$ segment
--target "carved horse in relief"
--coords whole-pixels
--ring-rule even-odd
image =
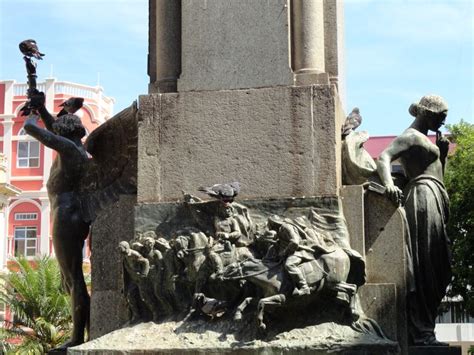
[[[232,282],[226,283],[225,287],[222,286],[223,281],[216,274],[214,257],[210,257],[210,239],[202,232],[194,228],[188,228],[177,232],[175,245],[179,245],[178,250],[178,256],[185,266],[184,273],[186,276],[186,280],[191,286],[195,295],[205,292],[207,296],[225,299],[229,305],[240,303],[241,299],[245,296],[247,291],[246,287],[242,287],[243,281],[238,283]],[[253,257],[250,251],[246,247],[238,248],[233,246],[228,250],[222,250],[215,254],[220,260],[224,268],[235,262],[246,260]]]
[[[250,259],[234,263],[224,269],[223,280],[244,280],[256,286],[262,297],[247,297],[237,308],[234,319],[239,321],[242,317],[242,313],[248,305],[252,303],[257,304],[257,325],[262,332],[267,328],[264,319],[265,307],[269,305],[280,306],[286,302],[288,297],[292,297],[294,284],[284,268],[283,262],[276,262],[254,259]],[[350,258],[343,249],[338,248],[332,252],[321,255],[318,259],[303,263],[298,266],[306,279],[311,291],[310,295],[301,297],[316,297],[323,289],[335,291],[335,298],[350,306],[358,286],[346,282],[350,271]]]

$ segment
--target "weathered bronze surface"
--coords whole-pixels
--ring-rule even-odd
[[[409,245],[411,256],[410,268],[412,272],[408,298],[409,328],[410,342],[415,345],[446,345],[437,341],[434,332],[437,311],[451,278],[451,242],[446,233],[446,227],[449,209],[449,200],[442,181],[449,142],[439,131],[446,119],[448,108],[443,98],[433,95],[426,95],[417,103],[410,105],[409,113],[416,118],[409,127],[386,148],[377,161],[379,175],[387,190],[387,194],[394,202],[404,204],[410,232]],[[400,161],[404,169],[408,182],[402,190],[395,185],[390,174],[390,163],[396,159]],[[428,131],[436,131],[436,144],[431,143],[427,136]]]
[[[50,176],[47,183],[47,188],[51,206],[53,222],[52,232],[54,250],[60,266],[64,286],[71,297],[71,302],[73,321],[73,331],[71,340],[63,348],[84,343],[85,330],[89,328],[89,306],[90,302],[82,270],[82,253],[84,242],[89,233],[89,226],[99,212],[110,203],[117,200],[120,194],[136,193],[137,128],[136,117],[137,110],[136,103],[119,113],[89,135],[83,145],[82,140],[86,133],[79,117],[68,112],[56,118],[49,113],[45,106],[45,94],[36,90],[36,66],[32,64],[31,56],[25,55],[29,80],[28,101],[23,112],[29,115],[23,127],[27,133],[48,147],[56,151],[58,155],[51,168]],[[76,105],[64,105],[71,111],[78,109]],[[41,118],[46,128],[42,128],[37,122]],[[82,104],[82,100],[77,98],[73,101]]]
[[[126,285],[131,322],[151,320],[188,319],[202,318],[210,320],[222,317],[240,321],[253,317],[258,335],[266,334],[267,326],[284,326],[277,320],[289,311],[294,312],[296,319],[312,314],[300,324],[317,323],[314,315],[321,306],[320,312],[325,318],[351,325],[358,330],[369,329],[375,333],[382,334],[375,322],[366,319],[357,304],[356,290],[365,283],[365,264],[363,258],[354,250],[350,248],[348,232],[337,197],[244,201],[246,205],[221,199],[205,202],[187,193],[183,203],[144,204],[137,209],[137,232],[130,244],[124,242],[120,244],[124,257],[123,261],[128,281]],[[145,276],[141,270],[148,267],[129,268],[129,258],[137,253],[135,260],[148,259],[149,270]],[[153,284],[154,292],[141,290],[137,278],[144,277],[147,284]],[[295,320],[286,322],[289,327],[295,326]],[[130,292],[135,286],[138,291]]]

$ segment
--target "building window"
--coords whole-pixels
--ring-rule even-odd
[[[18,221],[19,220],[25,221],[26,220],[37,220],[38,216],[38,214],[36,213],[15,213],[15,215],[14,219]]]
[[[38,141],[18,141],[17,162],[17,168],[32,168],[39,167],[39,161],[40,161],[39,157],[40,149]]]
[[[23,256],[30,257],[36,255],[37,245],[37,227],[15,227],[14,238],[14,245],[15,257]]]

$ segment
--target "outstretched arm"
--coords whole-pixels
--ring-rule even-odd
[[[381,180],[383,184],[386,188],[386,193],[391,200],[396,203],[400,204],[403,196],[401,190],[395,186],[391,174],[391,162],[397,159],[401,156],[403,152],[409,149],[409,144],[407,136],[402,135],[396,138],[381,154],[376,162],[377,166],[377,171]]]
[[[24,127],[25,131],[31,136],[35,138],[46,146],[57,151],[57,152],[62,153],[74,147],[74,143],[68,139],[55,134],[39,126],[38,127],[38,123],[39,116],[35,115],[30,115],[25,122]]]
[[[53,128],[53,124],[55,121],[55,119],[49,112],[44,105],[38,109],[38,113],[39,113],[41,118],[44,123],[46,128],[51,132],[54,132]]]

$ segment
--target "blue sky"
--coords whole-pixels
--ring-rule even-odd
[[[426,93],[442,94],[450,106],[448,123],[458,122],[462,118],[473,123],[474,79],[474,29],[473,0],[345,0],[346,93],[346,112],[358,105],[364,119],[362,127],[372,135],[397,135],[412,122],[407,107]],[[147,92],[148,78],[146,70],[148,23],[148,0],[0,0],[0,79],[14,79],[19,82],[25,81],[25,69],[18,47],[19,42],[28,38],[35,38],[46,55],[38,66],[39,81],[49,76],[52,68],[53,76],[60,80],[96,85],[100,72],[100,85],[104,87],[106,95],[116,98],[115,112],[127,106],[139,95]]]

